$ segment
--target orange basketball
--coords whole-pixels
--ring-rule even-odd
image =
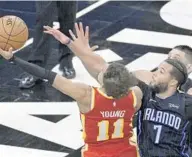
[[[4,50],[9,50],[10,46],[11,48],[12,46],[13,50],[16,50],[20,48],[24,45],[28,38],[29,32],[28,33],[28,28],[24,21],[20,18],[16,16],[11,16],[11,15],[9,16],[4,16],[0,18],[0,48]]]

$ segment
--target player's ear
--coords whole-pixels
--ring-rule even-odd
[[[103,72],[101,71],[98,75],[97,79],[100,85],[103,86]]]
[[[190,73],[192,72],[192,64],[187,64],[186,69],[187,67],[187,72]]]
[[[169,84],[172,86],[177,86],[178,82],[174,77],[170,82]]]

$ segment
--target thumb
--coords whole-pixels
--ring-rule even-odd
[[[91,47],[91,50],[94,51],[100,47],[97,45],[95,45]]]
[[[8,52],[12,53],[13,49],[14,48],[10,47]]]

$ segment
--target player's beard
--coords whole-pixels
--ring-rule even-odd
[[[151,85],[152,90],[156,93],[161,93],[165,92],[168,88],[168,84],[166,83],[161,83],[157,84]]]

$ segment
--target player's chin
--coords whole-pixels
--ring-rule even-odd
[[[154,92],[159,93],[161,89],[160,89],[159,85],[155,82],[151,82],[150,87]]]

